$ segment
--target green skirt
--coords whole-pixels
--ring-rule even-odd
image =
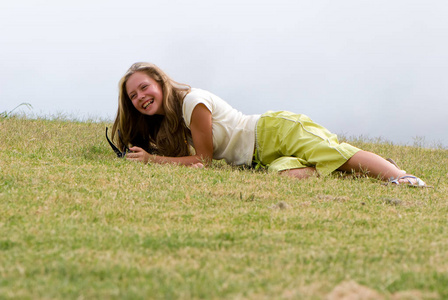
[[[296,114],[285,111],[275,112],[269,111],[262,115],[258,121],[256,129],[256,146],[254,157],[253,164],[267,168],[270,171],[280,171],[284,170],[308,167],[315,167],[318,173],[323,176],[328,175],[336,170],[355,154],[360,149],[346,143],[339,143],[336,135],[331,133],[325,128],[320,125],[315,123],[308,117],[302,114]]]

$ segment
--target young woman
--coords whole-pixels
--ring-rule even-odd
[[[146,163],[172,163],[196,167],[207,165],[214,159],[223,159],[228,163],[236,165],[253,165],[298,178],[305,178],[316,175],[325,176],[335,171],[356,172],[397,184],[405,183],[414,186],[426,186],[422,180],[399,169],[393,161],[388,161],[373,153],[361,150],[346,143],[339,143],[336,136],[304,115],[284,111],[278,112],[270,111],[261,115],[245,115],[233,108],[219,97],[207,91],[193,88],[184,84],[177,83],[158,67],[149,63],[134,63],[119,82],[119,106],[116,119],[113,126],[112,137],[121,147],[132,145],[126,159]],[[123,141],[116,138],[119,129]]]

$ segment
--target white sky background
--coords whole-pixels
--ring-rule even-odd
[[[306,114],[332,131],[347,136],[381,137],[394,142],[412,145],[423,137],[428,145],[441,144],[448,147],[448,0],[307,0],[248,1],[240,0],[156,1],[146,0],[120,1],[2,0],[0,4],[0,112],[10,110],[25,101],[34,107],[30,113],[24,106],[17,110],[40,116],[65,115],[78,118],[100,118],[113,121],[117,108],[118,81],[133,62],[148,61],[157,64],[177,81],[212,91],[246,114],[259,114],[269,110],[287,110]]]

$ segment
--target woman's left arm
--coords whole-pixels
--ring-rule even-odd
[[[135,146],[129,149],[134,152],[126,154],[127,159],[131,160],[140,161],[146,163],[175,163],[185,165],[193,165],[198,163],[207,164],[211,163],[213,156],[213,145],[212,122],[212,118],[211,113],[204,104],[198,104],[194,109],[192,113],[190,127],[196,154],[191,156],[177,157],[170,157],[151,155],[141,148]]]

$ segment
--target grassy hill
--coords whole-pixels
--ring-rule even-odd
[[[338,299],[352,291],[376,299],[448,299],[448,150],[394,145],[386,142],[371,142],[358,139],[349,142],[362,148],[394,159],[407,171],[420,176],[434,189],[419,189],[400,186],[386,186],[370,178],[344,179],[337,175],[300,181],[277,175],[238,169],[219,163],[210,168],[201,170],[169,165],[144,165],[117,159],[104,138],[104,127],[111,124],[8,117],[0,119],[0,298],[47,299],[305,299]]]

